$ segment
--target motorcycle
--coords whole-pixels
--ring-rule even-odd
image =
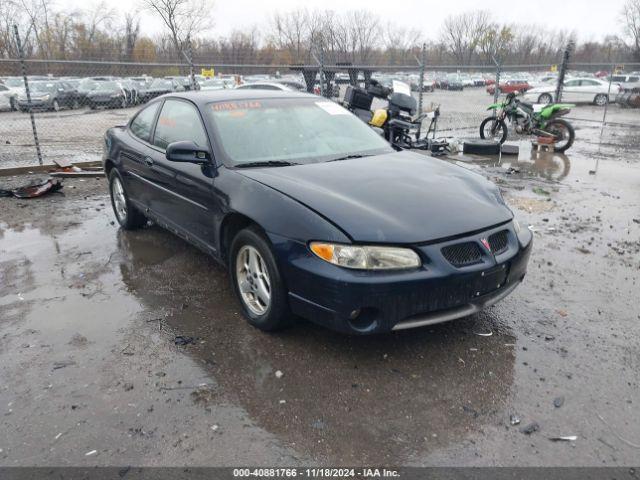
[[[348,86],[342,104],[349,110],[372,127],[380,130],[383,137],[397,149],[429,149],[433,152],[442,147],[440,142],[435,141],[435,134],[439,112],[439,107],[432,112],[424,113],[414,118],[417,111],[417,101],[411,94],[411,88],[405,83],[394,80],[391,87],[387,87],[372,79],[366,87]],[[374,97],[388,102],[386,108],[379,108],[372,112],[371,108]],[[422,122],[427,118],[431,119],[426,136],[421,138]],[[428,138],[431,133],[433,138]]]
[[[552,104],[541,106],[539,111],[531,104],[522,101],[517,98],[515,93],[509,93],[504,103],[496,103],[489,106],[487,110],[493,110],[495,115],[485,118],[480,125],[480,138],[485,139],[498,139],[502,145],[506,140],[508,135],[508,130],[505,119],[515,126],[515,131],[519,134],[535,135],[541,137],[552,137],[555,142],[555,151],[564,152],[571,147],[575,139],[575,130],[569,122],[559,117],[567,114],[574,105],[570,104]]]

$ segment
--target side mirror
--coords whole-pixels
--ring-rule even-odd
[[[206,164],[210,162],[211,155],[207,148],[197,146],[193,141],[177,141],[169,144],[166,148],[166,157],[169,161],[202,164]]]

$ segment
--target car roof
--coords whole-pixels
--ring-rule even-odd
[[[229,101],[257,100],[264,99],[307,98],[315,98],[319,100],[327,100],[315,95],[296,91],[247,89],[224,89],[220,90],[192,91],[168,94],[161,98],[181,98],[189,100],[201,106],[205,105],[212,102]]]

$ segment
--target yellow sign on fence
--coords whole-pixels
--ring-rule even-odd
[[[214,69],[213,68],[209,69],[206,69],[202,68],[201,71],[201,75],[205,77],[210,78],[214,77],[215,73]]]

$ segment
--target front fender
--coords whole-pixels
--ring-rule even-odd
[[[284,237],[293,241],[305,244],[311,240],[322,240],[343,243],[350,243],[351,239],[337,226],[330,221],[303,204],[292,198],[269,186],[247,177],[237,171],[221,167],[218,175],[214,182],[216,190],[224,205],[222,212],[223,217],[235,213],[240,214],[250,219],[257,224],[270,236]]]

